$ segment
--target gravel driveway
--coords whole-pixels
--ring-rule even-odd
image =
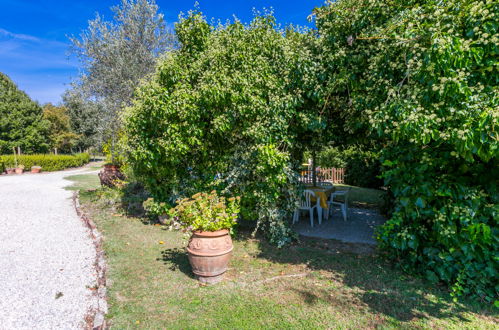
[[[85,327],[84,316],[95,304],[91,288],[95,286],[96,280],[94,265],[96,258],[96,251],[87,229],[77,215],[72,202],[72,193],[63,188],[72,183],[63,177],[85,171],[85,169],[49,173],[0,176],[0,329],[72,329]]]

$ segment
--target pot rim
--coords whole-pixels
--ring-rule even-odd
[[[104,167],[107,168],[120,168],[120,165],[110,164],[105,164]]]
[[[193,231],[192,234],[197,236],[204,237],[215,237],[227,235],[229,232],[229,230],[227,229],[220,229],[222,230],[214,231]]]

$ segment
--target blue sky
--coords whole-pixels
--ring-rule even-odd
[[[40,103],[52,102],[56,103],[60,102],[60,96],[71,80],[77,77],[79,69],[77,59],[68,56],[68,35],[78,35],[80,31],[86,28],[88,20],[93,19],[97,11],[109,20],[112,16],[110,7],[119,3],[119,0],[0,0],[0,72],[6,73],[19,87]],[[272,7],[278,21],[284,25],[288,24],[311,25],[306,19],[314,7],[322,5],[324,0],[219,0],[198,0],[200,8],[208,18],[225,20],[232,19],[234,15],[243,21],[251,21],[253,8],[260,9]],[[155,0],[168,23],[176,22],[179,12],[186,12],[194,6],[195,1],[176,0],[178,1]]]

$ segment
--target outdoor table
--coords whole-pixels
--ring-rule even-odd
[[[331,193],[335,191],[334,185],[333,187],[314,186],[310,185],[305,185],[307,190],[312,190],[320,199],[320,204],[319,206],[325,211],[325,215],[323,211],[324,216],[327,220],[329,211],[328,208],[328,200]],[[316,201],[316,199],[312,199],[312,201]]]

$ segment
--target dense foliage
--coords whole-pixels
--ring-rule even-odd
[[[49,146],[48,136],[49,123],[43,119],[42,108],[35,102],[31,100],[27,94],[19,90],[15,84],[4,74],[0,72],[0,153],[13,153],[12,147],[20,147],[23,153],[43,152],[48,150]]]
[[[317,23],[324,55],[324,98],[334,97],[346,115],[348,125],[372,126],[384,148],[382,153],[385,183],[390,187],[395,201],[392,216],[379,233],[379,244],[406,268],[424,272],[429,279],[450,284],[454,295],[469,294],[488,302],[497,300],[499,289],[499,234],[498,180],[499,176],[497,127],[498,107],[499,2],[462,0],[436,1],[402,1],[342,0],[316,10]]]
[[[330,147],[323,150],[317,154],[316,164],[321,167],[326,168],[334,167],[335,168],[345,168],[345,183],[350,185],[377,189],[383,186],[383,181],[381,178],[381,172],[380,153],[370,150],[365,150],[359,147],[353,146],[343,149],[336,147]]]
[[[16,160],[18,165],[23,165],[26,170],[28,170],[33,166],[41,166],[43,171],[56,171],[74,167],[79,167],[89,162],[91,157],[85,153],[79,153],[81,154],[69,155],[39,154],[27,155],[19,155],[15,157],[12,155],[0,155],[0,173],[4,171],[7,168],[16,168]]]
[[[190,196],[196,192],[216,189],[224,194],[241,196],[241,216],[246,221],[257,221],[257,228],[263,228],[271,241],[280,246],[289,241],[292,234],[287,221],[296,201],[297,183],[296,172],[304,145],[304,135],[320,126],[317,116],[313,116],[302,90],[311,74],[309,54],[305,36],[289,29],[285,34],[277,29],[274,18],[269,15],[257,16],[249,26],[239,22],[211,27],[199,12],[192,12],[175,26],[181,47],[167,56],[160,64],[154,78],[138,90],[134,106],[127,110],[124,117],[125,136],[123,144],[127,149],[131,166],[158,202],[173,203],[179,197]]]

